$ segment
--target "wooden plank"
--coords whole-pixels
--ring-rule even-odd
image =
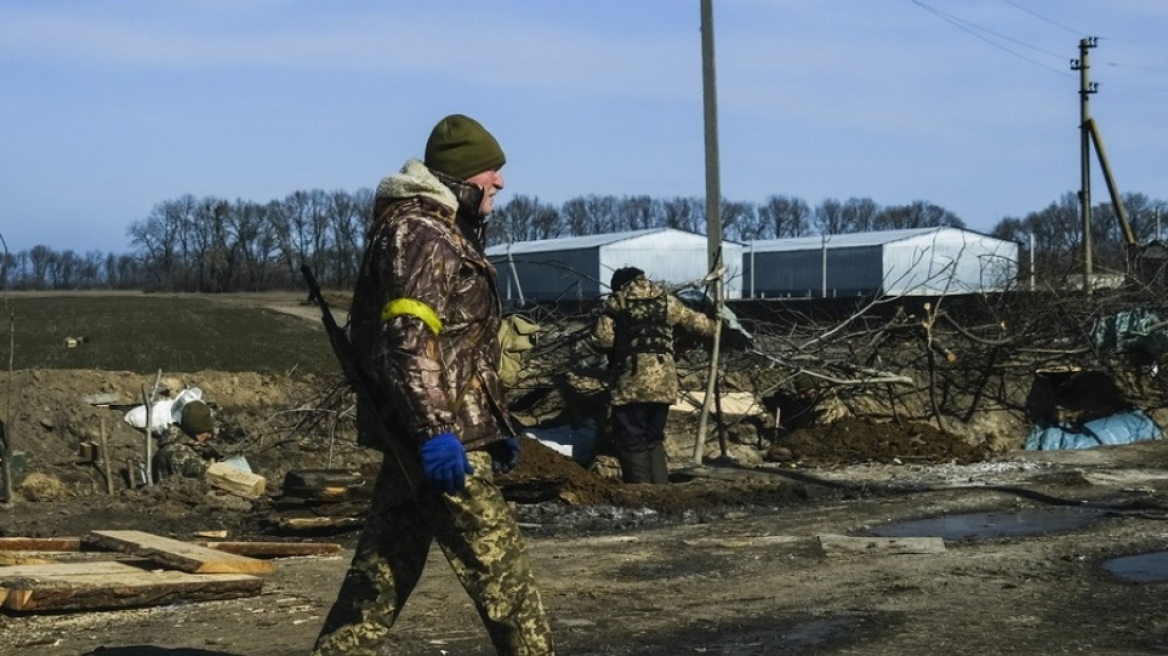
[[[369,499],[372,494],[374,479],[355,470],[339,469],[304,469],[302,470],[291,470],[286,474],[281,489],[282,497],[296,497],[312,499],[324,502],[330,502],[357,499]]]
[[[281,557],[323,555],[337,553],[342,550],[342,545],[335,543],[287,542],[260,542],[201,542],[197,544],[213,549],[239,555],[251,557]]]
[[[216,599],[228,599],[258,594],[262,588],[263,579],[245,574],[194,574],[172,571],[148,570],[123,563],[110,561],[101,563],[83,562],[6,568],[0,576],[0,594],[5,608],[25,612],[50,610],[54,611],[170,604],[179,601],[200,601]]]
[[[0,551],[58,551],[73,552],[82,551],[81,537],[36,538],[25,537],[0,537]]]
[[[270,574],[276,570],[276,566],[270,562],[227,553],[198,545],[139,531],[126,530],[122,531],[93,531],[85,537],[84,541],[108,549],[150,559],[182,571],[193,573],[227,573]]]
[[[826,555],[831,556],[853,554],[931,554],[944,553],[946,550],[943,539],[938,537],[903,537],[899,538],[869,537],[853,537],[838,535],[818,535],[820,545]]]
[[[277,524],[282,528],[292,530],[344,529],[351,528],[358,528],[364,524],[364,517],[314,517],[308,518],[295,517],[291,518],[277,518]]]
[[[0,552],[0,568],[33,564],[51,564],[57,561],[27,555],[29,552]]]
[[[362,475],[360,471],[351,469],[294,469],[286,473],[282,486],[286,494],[291,490],[304,491],[310,492],[318,489],[330,487],[343,487],[360,486],[366,483],[369,477]]]
[[[19,565],[0,569],[0,581],[6,581],[26,577],[36,578],[43,577],[50,577],[58,574],[106,576],[129,572],[149,571],[151,565],[150,561],[138,561],[131,563],[120,561],[77,561],[62,563]]]
[[[264,494],[266,487],[266,479],[262,476],[242,470],[225,463],[218,462],[211,465],[207,470],[204,477],[207,482],[216,487],[247,498],[255,498]]]

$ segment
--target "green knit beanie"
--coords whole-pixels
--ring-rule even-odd
[[[191,401],[182,407],[181,415],[180,428],[186,433],[191,436],[213,431],[214,427],[210,408],[206,403],[199,401]]]
[[[424,164],[428,167],[456,178],[464,180],[480,173],[503,166],[506,160],[503,152],[495,138],[475,120],[460,114],[453,114],[442,119],[433,129],[426,144]]]

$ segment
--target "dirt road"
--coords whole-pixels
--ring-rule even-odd
[[[777,469],[767,473],[803,490],[831,492],[767,510],[720,512],[633,531],[584,534],[533,529],[529,545],[562,654],[1053,654],[1149,654],[1168,650],[1168,616],[1163,583],[1128,581],[1109,572],[1108,559],[1165,549],[1168,528],[1168,445],[1159,442],[1078,452],[1014,455],[1002,461],[963,466],[857,466],[823,472]],[[341,556],[283,559],[259,597],[156,608],[55,615],[0,615],[0,641],[23,656],[71,654],[280,656],[307,652],[343,575],[350,550]],[[491,654],[475,614],[441,556],[434,552],[431,564],[396,628],[388,654]],[[820,536],[897,534],[897,522],[949,516],[951,523],[915,531],[945,538],[940,553],[896,553],[877,544],[862,554],[841,554],[824,549]]]

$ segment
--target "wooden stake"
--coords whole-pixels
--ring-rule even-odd
[[[152,446],[151,442],[152,432],[152,404],[150,395],[147,394],[145,385],[143,385],[141,390],[145,413],[145,437],[144,442],[145,464],[145,483],[148,487],[153,485],[152,464]],[[131,472],[131,481],[136,473]]]
[[[100,443],[103,472],[106,483],[107,495],[114,495],[114,490],[109,455],[106,424],[105,418],[103,415],[100,419]]]

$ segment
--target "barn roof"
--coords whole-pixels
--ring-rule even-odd
[[[702,235],[672,228],[662,227],[630,231],[519,242],[509,244],[497,244],[486,248],[486,256],[504,256],[509,252],[514,255],[554,251],[578,250],[596,248],[619,242],[654,234],[665,233],[677,233],[704,238]]]
[[[971,239],[989,239],[1000,241],[995,238],[975,232],[951,227],[928,227],[921,228],[827,235],[827,246],[833,249],[855,247],[864,247],[882,245],[944,231],[954,231],[969,234]],[[759,240],[752,242],[754,251],[780,252],[818,249],[823,246],[823,236]]]

